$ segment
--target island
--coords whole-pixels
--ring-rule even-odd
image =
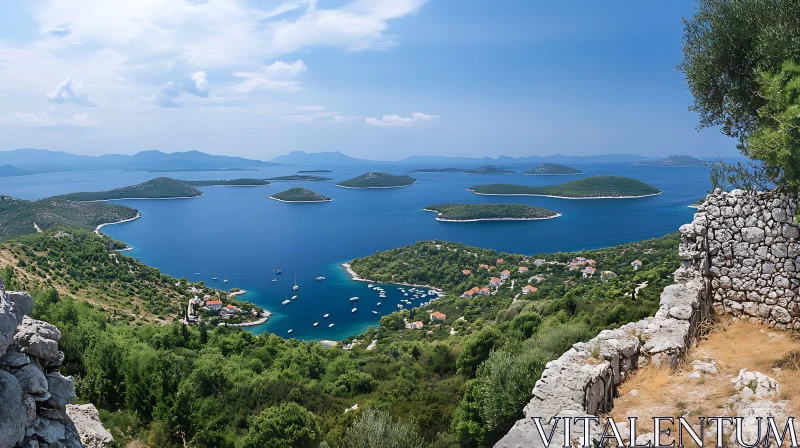
[[[131,208],[116,204],[108,204],[100,202],[78,202],[56,197],[43,199],[35,201],[28,201],[7,196],[0,196],[0,240],[11,237],[43,231],[56,228],[73,228],[85,230],[96,230],[104,225],[129,221],[139,217],[139,212]]]
[[[83,192],[73,193],[57,196],[60,198],[75,201],[102,201],[126,199],[173,199],[198,197],[204,195],[201,191],[179,180],[166,177],[160,177],[138,184],[106,191],[96,192]]]
[[[318,170],[300,170],[296,172],[300,174],[305,173],[329,173],[333,172],[330,170],[320,169]]]
[[[409,172],[416,173],[453,172],[458,172],[468,174],[509,174],[517,172],[505,167],[491,165],[487,165],[472,169],[458,168],[430,168],[416,169]]]
[[[174,169],[156,169],[146,170],[150,173],[171,172],[228,172],[251,171],[259,171],[254,168],[189,168],[176,168]],[[139,171],[141,170],[126,170],[124,171]]]
[[[271,195],[270,198],[271,199],[283,202],[299,202],[303,203],[322,202],[330,202],[332,199],[306,188],[296,187]]]
[[[634,165],[641,166],[653,166],[676,167],[704,167],[708,165],[708,163],[688,155],[672,155],[657,161],[642,161],[634,163]]]
[[[583,172],[577,169],[559,164],[553,163],[542,163],[522,174],[529,175],[568,175],[583,174]]]
[[[348,188],[375,189],[384,188],[394,188],[405,187],[416,183],[416,179],[405,175],[393,175],[388,173],[372,171],[346,181],[339,182],[337,186]]]
[[[36,174],[32,171],[21,169],[11,165],[0,165],[0,177],[12,177],[29,175]]]
[[[181,182],[194,187],[215,186],[242,186],[246,187],[257,186],[266,186],[271,183],[265,179],[238,178],[240,179],[224,180],[182,180]]]
[[[437,213],[436,220],[446,222],[462,222],[520,220],[533,220],[552,219],[562,215],[552,210],[521,204],[483,204],[450,203],[427,206],[422,210]]]
[[[661,190],[639,180],[625,177],[606,175],[588,177],[561,184],[549,186],[521,186],[506,184],[490,184],[471,187],[467,189],[475,194],[488,195],[513,196],[544,196],[568,199],[601,199],[640,198],[660,194]]]
[[[295,175],[290,175],[274,177],[265,179],[266,180],[275,182],[284,181],[328,181],[332,180],[331,178],[319,176],[315,176],[294,174]]]

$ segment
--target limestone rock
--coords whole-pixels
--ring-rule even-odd
[[[4,370],[0,370],[0,405],[0,438],[0,448],[11,448],[22,441],[25,437],[27,420],[26,408],[23,401],[23,393],[19,383],[15,377]]]
[[[14,340],[20,348],[20,352],[38,357],[46,366],[59,365],[63,360],[63,354],[58,349],[58,341],[61,337],[61,333],[54,325],[41,321],[32,319],[26,316],[20,324],[14,336]]]
[[[32,364],[27,364],[13,373],[17,379],[23,392],[32,396],[34,400],[41,401],[47,400],[50,396],[48,389],[48,382],[41,370]]]
[[[113,440],[112,435],[102,426],[97,409],[91,404],[83,405],[67,405],[66,410],[68,415],[74,424],[84,448],[106,448]]]
[[[736,390],[740,392],[741,397],[745,400],[759,399],[763,399],[771,397],[778,397],[780,394],[780,386],[776,380],[760,372],[755,372],[743,369],[739,372],[738,376],[731,380]]]
[[[74,382],[71,376],[65,377],[58,372],[47,373],[46,377],[48,385],[48,389],[51,395],[47,402],[50,405],[56,407],[65,406],[73,402],[75,397],[74,388]]]

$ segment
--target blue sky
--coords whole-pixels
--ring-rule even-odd
[[[390,160],[421,154],[470,156],[631,153],[659,156],[677,153],[708,157],[735,154],[734,142],[713,130],[696,131],[697,117],[687,110],[691,100],[680,74],[673,69],[680,59],[681,17],[691,15],[695,3],[685,0],[647,2],[574,0],[567,2],[528,0],[136,0],[3,0],[0,13],[0,148],[37,147],[83,154],[128,153],[151,149],[169,151],[196,150],[266,159],[292,150],[319,151],[337,150],[356,157]]]

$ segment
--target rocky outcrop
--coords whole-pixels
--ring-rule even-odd
[[[69,414],[67,406],[75,400],[73,377],[63,375],[57,370],[64,358],[64,354],[57,349],[61,333],[56,327],[46,322],[32,319],[33,301],[28,293],[6,291],[0,279],[0,448],[24,447],[29,448],[51,448],[106,447],[112,440],[110,434],[103,429],[94,407],[76,413],[76,420]]]
[[[80,436],[81,442],[85,448],[104,448],[113,441],[113,437],[102,425],[99,418],[99,413],[93,404],[75,405],[68,404],[66,407],[67,414],[75,426]]]

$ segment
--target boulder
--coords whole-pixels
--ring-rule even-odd
[[[22,323],[23,317],[32,315],[34,303],[32,297],[27,292],[6,291],[6,299],[12,306],[12,313],[16,316],[18,323]]]
[[[0,448],[10,448],[14,447],[24,439],[26,434],[27,418],[27,411],[23,399],[23,392],[17,379],[12,374],[0,369],[0,405],[0,438]]]
[[[86,404],[84,405],[67,405],[66,410],[69,417],[72,421],[80,437],[80,440],[84,448],[106,448],[113,440],[112,435],[103,427],[99,417],[98,411],[93,404]]]
[[[20,348],[20,352],[38,357],[44,365],[49,366],[60,365],[63,360],[64,356],[58,349],[58,341],[61,337],[61,333],[56,327],[49,323],[33,319],[26,316],[23,319],[14,335],[13,339]]]
[[[18,323],[14,314],[13,313],[11,304],[5,300],[5,295],[0,293],[0,356],[4,355],[11,343]]]
[[[48,382],[41,370],[32,364],[27,364],[13,373],[19,382],[22,391],[31,396],[35,401],[45,401],[50,397],[50,393],[48,391]]]
[[[741,397],[745,400],[764,399],[771,397],[780,397],[780,386],[776,380],[760,372],[749,371],[746,369],[741,369],[737,377],[733,378],[731,381],[734,385],[735,389],[740,392]]]
[[[74,382],[71,376],[65,377],[58,372],[51,372],[46,375],[50,397],[47,401],[47,404],[56,407],[62,407],[73,402],[75,397],[74,388]]]

